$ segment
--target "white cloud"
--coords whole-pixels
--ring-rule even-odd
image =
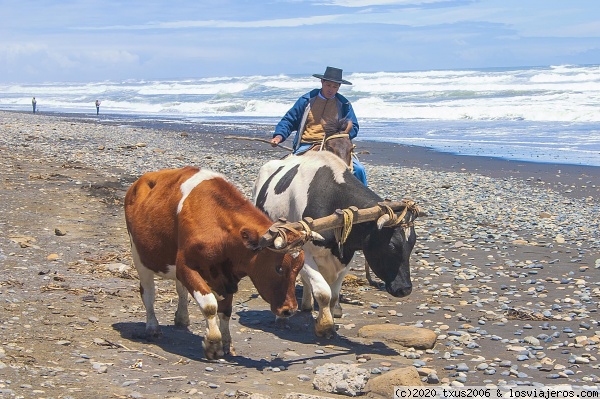
[[[581,36],[596,37],[600,36],[600,19],[589,23],[568,25],[563,28],[563,34],[566,36],[572,35],[573,36]]]
[[[317,4],[334,6],[349,7],[353,8],[362,7],[380,6],[399,5],[403,6],[405,5],[412,6],[416,6],[424,4],[447,2],[447,0],[331,0],[327,1],[321,1]]]
[[[126,2],[107,0],[101,6],[89,0],[42,0],[33,8],[29,2],[5,0],[11,4],[0,15],[0,68],[3,72],[0,80],[90,79],[201,76],[228,74],[304,73],[324,63],[344,65],[345,69],[358,71],[433,68],[552,64],[557,62],[578,63],[597,63],[600,20],[593,11],[598,9],[597,0],[580,0],[573,2],[558,0],[260,0],[249,2],[236,2],[232,0],[208,0],[200,2],[141,0]]]
[[[90,62],[108,64],[134,64],[139,61],[139,57],[131,52],[123,50],[111,49],[104,49],[102,50],[86,51],[82,53],[82,57],[86,59]]]
[[[80,62],[76,60],[76,55],[59,51],[51,51],[47,50],[45,58],[40,57],[40,63],[47,67],[56,67],[65,70],[69,70],[80,67]]]
[[[150,23],[142,25],[126,25],[95,27],[78,27],[73,29],[84,30],[139,30],[162,29],[178,29],[201,28],[265,28],[296,27],[310,25],[317,25],[330,23],[344,15],[325,15],[319,16],[279,19],[268,20],[246,21],[207,20],[201,21],[182,21],[166,22]]]
[[[35,43],[11,44],[13,43],[8,44],[4,43],[5,44],[0,44],[0,59],[4,59],[10,61],[18,58],[24,56],[29,56],[41,52],[46,51],[46,46]]]

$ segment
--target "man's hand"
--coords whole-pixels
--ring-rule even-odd
[[[282,137],[278,135],[276,136],[274,136],[270,141],[272,147],[277,147],[279,143],[283,142],[282,141]]]

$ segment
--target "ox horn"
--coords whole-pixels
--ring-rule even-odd
[[[273,224],[261,238],[260,237],[259,246],[260,248],[264,248],[268,247],[273,246],[277,238],[280,238],[279,235],[278,229]]]
[[[282,237],[278,235],[275,239],[273,243],[275,248],[278,249],[284,249],[287,244]]]
[[[394,201],[386,200],[378,204],[385,213],[380,216],[377,220],[376,224],[378,229],[380,230],[384,227],[394,224],[397,220],[397,215],[390,211],[397,211],[403,208],[406,208],[406,201]]]
[[[306,240],[307,234],[305,230],[301,228],[299,231],[292,227],[293,223],[288,223],[285,218],[280,218],[277,222],[276,221],[261,238],[260,244],[261,248],[268,248],[275,251],[282,252],[291,252],[298,251],[298,247],[302,245]],[[310,232],[312,238],[324,240],[324,238],[315,232]],[[293,232],[297,236],[290,242],[288,235],[289,232]]]
[[[377,227],[380,231],[386,224],[389,224],[391,219],[389,214],[386,213],[378,218],[377,221]]]
[[[310,235],[312,238],[312,240],[323,241],[325,241],[325,239],[322,235],[315,231],[311,231],[310,234]]]
[[[377,225],[378,229],[388,226],[393,226],[399,223],[403,219],[409,209],[416,218],[421,211],[414,201],[405,199],[399,202],[387,200],[379,203],[378,204],[385,213],[377,219]],[[395,214],[395,212],[399,211],[402,210],[400,215]]]

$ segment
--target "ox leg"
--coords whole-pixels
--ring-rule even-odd
[[[178,280],[176,280],[176,287],[178,295],[178,306],[175,314],[175,318],[174,322],[176,327],[182,327],[187,328],[190,324],[188,306],[188,292],[185,286]]]
[[[203,346],[205,357],[210,360],[224,356],[223,348],[222,337],[217,315],[218,303],[213,293],[205,294],[195,291],[193,296],[200,308],[202,313],[206,320],[207,330],[203,342]]]
[[[340,304],[340,294],[343,281],[349,269],[344,268],[331,286],[331,298],[332,296],[331,305],[331,309],[333,316],[337,318],[341,318],[343,314],[342,308]]]
[[[211,291],[210,288],[203,278],[196,272],[183,263],[179,263],[176,270],[177,274],[177,280],[181,281],[198,304],[203,315],[206,321],[207,329],[203,342],[203,346],[205,357],[210,360],[223,356],[223,350],[222,337],[219,325],[219,320],[217,316],[218,304],[216,297]]]
[[[140,283],[140,292],[141,298],[146,310],[146,324],[145,333],[148,338],[157,337],[161,335],[159,324],[155,314],[154,304],[155,300],[155,289],[154,272],[141,265],[136,264],[136,269],[137,267]]]
[[[365,258],[365,268],[366,278],[370,285],[371,286],[379,288],[382,288],[382,284],[376,281],[371,277],[371,272],[370,274],[371,269],[368,263]]]
[[[160,327],[156,317],[154,308],[155,296],[155,291],[154,272],[143,265],[136,247],[131,239],[131,250],[133,262],[138,274],[140,282],[140,295],[146,311],[146,326],[145,330],[146,336],[150,338],[160,336]]]
[[[220,321],[219,326],[222,338],[222,343],[223,351],[225,355],[229,354],[233,356],[237,356],[236,355],[234,348],[232,344],[232,339],[230,331],[229,324],[232,312],[232,307],[233,295],[227,295],[223,300],[219,302],[218,307],[218,316]]]
[[[318,315],[315,324],[315,332],[318,337],[330,338],[335,335],[335,328],[330,306],[331,300],[331,290],[329,285],[321,274],[309,264],[305,264],[301,271],[300,271],[303,281],[307,281],[309,286],[312,290],[312,293],[319,306]],[[306,299],[305,295],[306,291],[304,289],[302,303],[304,304]]]
[[[302,294],[301,307],[301,311],[309,312],[313,310],[313,302],[312,289],[310,281],[301,275],[301,278],[303,286]]]
[[[366,278],[370,285],[374,285],[374,281],[372,279],[370,272],[370,267],[368,263],[365,258],[365,262],[364,266],[366,275]]]

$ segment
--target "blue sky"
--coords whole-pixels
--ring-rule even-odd
[[[364,72],[576,64],[600,64],[600,1],[594,0],[242,0],[159,1],[114,0],[0,0],[0,82],[33,83],[48,81],[105,81],[190,78],[224,76],[322,73],[327,65],[340,67],[349,72]]]

